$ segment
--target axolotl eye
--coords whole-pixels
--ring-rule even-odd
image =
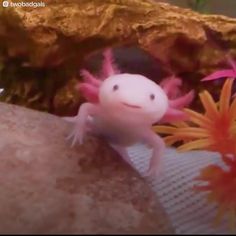
[[[113,86],[113,91],[115,91],[119,89],[119,86],[117,84]]]
[[[155,99],[155,95],[154,94],[150,94],[150,100],[154,101],[153,100]]]

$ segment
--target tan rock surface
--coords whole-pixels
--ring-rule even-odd
[[[71,148],[64,139],[70,130],[69,125],[59,118],[51,115],[11,105],[0,103],[0,154],[0,187],[1,191],[0,198],[0,233],[89,233],[93,234],[122,233],[172,233],[173,229],[166,215],[155,196],[145,182],[139,177],[137,173],[124,163],[119,156],[109,149],[105,143],[90,137],[83,146]]]

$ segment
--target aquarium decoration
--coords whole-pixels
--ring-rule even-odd
[[[231,67],[231,69],[229,69],[219,70],[202,79],[202,81],[209,81],[216,80],[222,78],[230,78],[235,79],[236,77],[236,62],[229,56],[227,56],[227,61],[228,63]]]
[[[17,104],[59,115],[75,114],[82,99],[74,88],[76,81],[82,79],[78,72],[92,53],[101,51],[106,47],[119,47],[134,46],[147,53],[171,74],[184,74],[185,83],[191,88],[202,87],[199,79],[206,71],[219,69],[218,64],[222,57],[222,53],[208,45],[205,29],[206,26],[220,35],[221,40],[227,43],[231,52],[235,53],[234,46],[236,42],[234,28],[235,20],[227,17],[212,15],[203,15],[189,9],[185,9],[157,1],[148,0],[142,1],[133,0],[121,1],[114,0],[104,1],[97,0],[87,1],[80,0],[76,1],[50,0],[46,1],[47,7],[34,8],[29,11],[25,8],[0,8],[0,38],[1,42],[0,51],[5,66],[0,75],[0,87],[7,87],[0,97],[1,101]],[[202,7],[204,1],[195,1],[194,6]],[[208,88],[215,92],[217,86],[213,85]],[[19,96],[19,91],[23,93],[23,97]]]
[[[219,99],[216,103],[208,91],[204,91],[199,94],[199,97],[204,108],[204,112],[200,113],[190,109],[186,109],[186,113],[189,117],[189,121],[163,126],[154,126],[154,131],[167,135],[164,139],[169,146],[177,142],[183,142],[177,149],[179,151],[204,150],[220,153],[223,163],[229,168],[225,169],[215,165],[211,165],[202,169],[200,175],[196,180],[201,181],[204,185],[202,186],[198,184],[194,190],[207,192],[209,202],[218,204],[218,213],[216,221],[218,222],[224,214],[228,214],[230,217],[231,226],[235,225],[236,215],[236,191],[235,193],[236,166],[236,98],[232,98],[232,87],[234,80],[229,77],[225,82],[221,91]],[[219,72],[214,73],[218,74]]]
[[[209,0],[187,0],[188,6],[192,9],[194,10],[202,13],[206,12],[206,8]]]
[[[118,107],[111,106],[102,118],[107,122],[104,131],[110,125],[116,128],[114,132],[103,132],[102,136],[111,141],[113,147],[127,160],[123,147],[115,145],[117,140],[127,136],[127,132],[141,139],[143,133],[155,150],[150,163],[149,172],[155,172],[165,145],[174,146],[180,151],[202,150],[218,152],[226,168],[215,165],[204,166],[197,178],[192,180],[196,185],[193,190],[196,194],[207,193],[207,200],[218,205],[217,224],[225,214],[229,217],[230,225],[235,225],[236,217],[236,98],[233,94],[233,87],[236,74],[236,63],[234,59],[236,54],[236,20],[225,16],[198,13],[205,11],[207,1],[200,0],[189,1],[192,9],[184,9],[162,2],[151,0],[89,0],[48,0],[46,8],[4,8],[0,5],[0,101],[15,104],[61,116],[75,125],[74,130],[69,137],[82,144],[86,120],[84,116],[93,116],[100,104],[102,96],[105,105],[110,100],[109,96],[105,98],[101,92],[111,81],[114,94],[119,88],[114,82],[127,79],[126,90],[132,91],[134,84],[140,89],[151,88],[156,94],[149,93],[147,111],[158,112],[154,115],[146,113],[118,113]],[[110,51],[105,51],[102,70],[87,70],[85,65],[94,54],[103,53],[107,48],[128,50],[129,47],[135,47],[150,56],[165,72],[165,77],[148,79],[143,75],[132,75],[115,65]],[[209,32],[218,38],[222,44],[227,46],[227,51],[214,47],[208,37]],[[227,63],[232,67],[222,69],[222,58],[227,58]],[[148,120],[148,129],[137,121],[142,118]],[[161,103],[150,105],[157,95]],[[117,113],[120,120],[114,120]],[[139,77],[143,86],[138,85]],[[193,99],[193,88],[196,95]],[[223,81],[217,85],[216,81]],[[201,106],[194,106],[195,102]],[[120,130],[126,130],[120,134]]]

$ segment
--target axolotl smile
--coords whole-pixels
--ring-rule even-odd
[[[137,109],[141,109],[142,107],[141,106],[129,104],[125,102],[122,102],[123,105],[131,108]]]
[[[162,118],[166,111],[168,107],[168,99],[162,88],[154,82],[143,76],[134,74],[119,74],[117,75],[113,75],[111,76],[103,82],[100,88],[99,98],[100,104],[104,111],[104,112],[108,112],[113,116],[122,116],[126,119],[133,119],[146,120],[144,121],[150,124]]]

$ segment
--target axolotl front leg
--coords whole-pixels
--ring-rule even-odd
[[[64,119],[75,124],[75,126],[72,132],[67,138],[72,139],[72,146],[74,146],[77,141],[82,145],[84,137],[88,130],[89,126],[89,122],[88,120],[89,116],[93,116],[99,114],[99,106],[89,103],[85,103],[83,104],[82,104],[79,110],[77,115],[74,117],[64,117]],[[145,132],[145,134],[143,138],[146,144],[147,144],[152,147],[153,150],[151,159],[150,160],[148,171],[147,170],[146,176],[151,176],[156,177],[159,172],[161,164],[161,160],[164,154],[165,146],[165,144],[161,137],[160,137],[154,132],[150,130]],[[113,147],[123,158],[127,162],[132,165],[127,150],[123,147],[119,145],[117,145],[111,142],[111,147]]]
[[[145,131],[145,135],[144,135],[142,140],[149,146],[152,148],[152,156],[151,156],[148,169],[144,175],[147,177],[154,177],[154,178],[158,176],[160,172],[162,164],[162,159],[164,155],[164,152],[166,147],[164,142],[163,139],[154,132],[151,130],[147,131]],[[133,163],[131,161],[131,160],[127,151],[127,148],[117,144],[111,143],[110,142],[110,146],[119,153],[122,158],[129,164],[133,167]]]
[[[80,145],[84,142],[83,141],[85,135],[89,128],[89,116],[93,116],[97,114],[99,110],[99,108],[97,105],[89,103],[85,103],[81,105],[77,115],[73,117],[64,117],[64,120],[74,123],[75,125],[72,132],[71,133],[68,137],[68,139],[72,139],[72,146],[74,146],[77,141],[78,141]]]
[[[146,144],[148,144],[153,149],[151,159],[150,159],[148,171],[147,170],[146,176],[153,177],[157,177],[160,171],[162,162],[162,157],[163,159],[165,149],[166,147],[164,142],[162,138],[154,132],[150,130],[145,135],[144,139]]]

